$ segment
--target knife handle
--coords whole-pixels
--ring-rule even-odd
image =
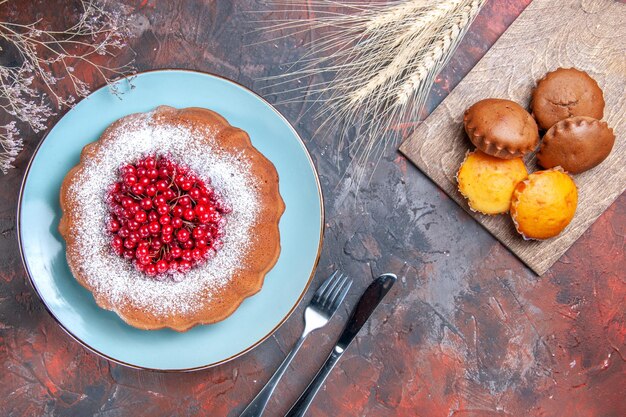
[[[308,409],[314,398],[319,390],[323,385],[326,379],[339,359],[342,355],[344,351],[341,347],[335,346],[321,368],[302,394],[284,417],[303,417]]]

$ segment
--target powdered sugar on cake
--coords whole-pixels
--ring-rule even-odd
[[[97,157],[86,160],[81,174],[70,190],[76,195],[76,217],[75,227],[81,231],[75,234],[77,254],[80,258],[84,274],[95,294],[106,297],[115,309],[129,303],[136,307],[164,317],[193,311],[203,305],[243,267],[241,263],[254,241],[254,237],[250,235],[250,229],[256,224],[259,210],[255,179],[250,173],[250,162],[240,156],[221,152],[218,143],[207,143],[207,138],[213,138],[216,134],[206,128],[153,124],[151,112],[127,118],[115,131],[116,140],[101,144]],[[116,181],[119,167],[148,154],[166,154],[187,166],[206,182],[211,183],[233,210],[226,217],[225,233],[222,247],[212,259],[184,274],[160,281],[149,277],[138,271],[126,260],[113,253],[110,248],[110,236],[102,229],[108,218],[106,199],[108,187]]]

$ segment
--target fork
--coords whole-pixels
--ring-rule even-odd
[[[330,320],[344,299],[352,284],[352,279],[336,270],[317,290],[305,310],[304,315],[305,326],[302,334],[290,352],[276,371],[264,387],[244,410],[239,417],[261,417],[270,398],[278,383],[308,335],[313,331],[326,325]]]

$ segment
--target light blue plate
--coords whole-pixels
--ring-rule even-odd
[[[96,91],[69,111],[46,136],[33,156],[22,187],[18,218],[20,246],[24,263],[33,286],[52,315],[67,332],[87,348],[111,360],[129,366],[159,370],[194,370],[220,364],[252,349],[268,337],[287,319],[306,291],[317,263],[322,241],[323,215],[322,197],[316,172],[308,152],[294,129],[273,107],[260,97],[238,84],[209,74],[180,70],[164,70],[139,74],[132,82],[134,88],[125,92],[120,100],[105,87]],[[61,183],[65,175],[78,161],[82,147],[97,139],[109,124],[128,114],[148,111],[162,104],[180,108],[196,106],[211,109],[223,115],[231,124],[248,132],[255,147],[273,162],[279,173],[281,194],[286,204],[286,210],[280,222],[281,253],[278,262],[267,276],[262,291],[245,300],[232,316],[217,324],[196,327],[183,334],[168,330],[142,331],[126,325],[116,314],[99,308],[90,293],[77,283],[70,272],[66,260],[64,242],[57,230],[61,214],[58,200]],[[120,89],[128,90],[125,81],[119,81]]]

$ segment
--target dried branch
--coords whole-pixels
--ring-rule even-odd
[[[11,163],[17,156],[21,150],[23,145],[22,140],[20,139],[14,122],[11,122],[6,125],[0,127],[0,170],[5,174],[11,167]]]
[[[127,22],[121,14],[103,7],[99,0],[80,0],[82,11],[77,22],[70,27],[59,31],[40,28],[41,21],[24,24],[0,21],[0,45],[6,45],[7,49],[0,48],[0,58],[11,52],[15,54],[19,62],[17,66],[0,65],[0,110],[12,117],[14,121],[0,128],[0,144],[0,168],[5,174],[22,147],[15,121],[24,123],[36,132],[45,130],[48,119],[59,109],[72,106],[78,98],[87,96],[90,92],[89,84],[76,75],[74,68],[78,65],[93,70],[99,80],[111,86],[115,94],[119,93],[113,81],[134,71],[132,60],[118,66],[110,66],[103,58],[115,56],[124,46],[129,33]],[[60,80],[69,80],[70,92],[61,92],[56,87]],[[1,6],[20,0],[0,0]]]

